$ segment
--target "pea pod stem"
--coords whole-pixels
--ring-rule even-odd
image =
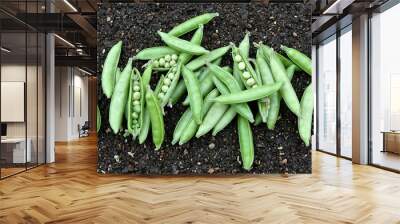
[[[114,89],[115,85],[115,76],[121,52],[122,46],[122,41],[120,41],[114,45],[110,50],[108,53],[104,62],[101,78],[101,82],[103,93],[107,96],[105,97],[110,98],[113,94]]]
[[[249,102],[259,100],[271,95],[271,94],[275,93],[281,88],[282,84],[281,82],[278,82],[271,85],[265,85],[250,89],[223,95],[220,96],[214,99],[214,102],[217,102],[225,104],[233,104]]]
[[[109,111],[109,121],[111,128],[115,134],[118,133],[118,132],[121,127],[123,117],[125,110],[125,106],[128,98],[129,92],[130,80],[132,68],[132,58],[130,58],[127,64],[121,74],[120,80],[118,82],[116,86],[113,94],[111,100]]]
[[[186,66],[182,66],[182,74],[184,79],[188,94],[190,102],[190,107],[192,111],[194,119],[197,123],[197,124],[201,124],[202,122],[202,115],[201,113],[203,101],[202,95],[201,95],[199,83],[193,72],[185,67]]]
[[[242,168],[248,171],[251,170],[254,159],[254,149],[253,138],[251,128],[249,123],[248,120],[238,115],[237,124],[239,138],[240,150],[242,162]]]
[[[306,146],[310,146],[310,142],[312,125],[313,110],[314,104],[312,85],[310,84],[305,90],[301,99],[301,116],[298,117],[298,126],[299,134]]]
[[[159,150],[164,140],[165,131],[164,128],[164,124],[163,115],[161,109],[160,104],[156,96],[149,86],[148,85],[146,92],[146,103],[150,119],[152,134],[153,143],[154,143],[156,147],[155,150]]]
[[[182,53],[187,53],[193,55],[200,55],[208,53],[209,51],[202,47],[186,40],[181,39],[160,31],[158,31],[158,33],[162,40],[170,47]]]
[[[202,25],[206,24],[210,21],[215,17],[219,16],[219,14],[217,13],[206,13],[192,18],[176,26],[168,32],[169,35],[177,37],[181,36],[195,29],[200,25]]]

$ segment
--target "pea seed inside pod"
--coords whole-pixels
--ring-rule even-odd
[[[161,88],[161,90],[165,93],[168,91],[169,87],[167,85],[163,85]]]
[[[254,88],[259,87],[257,86],[259,85],[255,84],[251,87]]]
[[[170,55],[166,55],[164,58],[165,61],[168,62],[171,60],[171,56]]]
[[[165,78],[163,82],[164,82],[164,85],[169,86],[171,83],[171,79],[167,78]]]
[[[170,68],[170,63],[169,62],[165,62],[164,67],[166,68]]]
[[[165,61],[164,58],[160,58],[159,61],[159,66],[164,66],[165,65]]]
[[[132,115],[133,118],[136,119],[138,118],[138,113],[137,112],[133,112]]]
[[[175,74],[171,72],[167,74],[167,78],[171,80],[173,79],[175,75],[173,75]]]
[[[141,95],[140,96],[140,92],[134,92],[133,95],[133,99],[135,100],[139,100]]]
[[[164,98],[164,93],[160,92],[158,95],[159,98],[162,99]]]
[[[172,54],[171,57],[172,60],[176,61],[178,58],[179,57],[175,54]]]
[[[251,77],[250,73],[248,71],[244,71],[242,74],[243,78],[247,80],[248,79]]]
[[[138,85],[134,85],[133,89],[135,93],[136,92],[139,92],[140,91],[140,87]]]
[[[135,105],[134,107],[134,111],[138,113],[141,112],[141,109],[140,105]]]
[[[172,72],[175,73],[177,70],[176,66],[172,68]]]
[[[160,65],[158,60],[154,60],[156,61],[153,61],[153,67],[158,68]]]
[[[140,102],[138,100],[134,100],[133,103],[133,105],[140,105]]]
[[[252,86],[256,83],[254,79],[253,78],[249,78],[246,82],[246,83],[248,86]]]
[[[234,58],[235,61],[237,62],[241,62],[242,61],[242,57],[240,55],[236,55]]]
[[[238,67],[240,70],[244,70],[246,67],[245,63],[244,62],[240,62],[238,65]]]
[[[172,66],[176,65],[176,61],[175,60],[171,60],[169,63],[171,67]]]

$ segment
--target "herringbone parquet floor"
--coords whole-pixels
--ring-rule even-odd
[[[400,175],[371,167],[354,165],[348,161],[317,152],[313,152],[313,175],[294,175],[286,178],[279,175],[226,177],[142,177],[97,175],[96,170],[96,139],[92,137],[80,141],[57,145],[57,163],[40,167],[7,179],[0,181],[0,223],[153,223],[324,223],[366,223],[377,224],[400,223]]]

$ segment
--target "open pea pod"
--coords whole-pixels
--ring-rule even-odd
[[[139,135],[141,128],[143,124],[143,119],[145,98],[145,90],[140,73],[136,68],[134,68],[131,75],[129,91],[129,95],[127,105],[127,125],[129,133],[135,138]]]
[[[180,78],[181,68],[182,67],[180,61],[176,66],[172,67],[164,77],[164,78],[160,84],[161,86],[158,93],[158,97],[161,105],[161,107],[163,107],[168,104],[168,102],[176,87],[178,83]]]

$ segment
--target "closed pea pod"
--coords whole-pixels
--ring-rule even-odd
[[[121,73],[121,72],[120,68],[117,67],[115,75],[115,86],[118,81],[120,77]]]
[[[254,149],[253,138],[251,128],[249,123],[248,120],[238,115],[237,124],[239,138],[240,150],[242,162],[242,167],[247,171],[251,170],[252,165],[254,160]]]
[[[184,79],[188,94],[190,102],[190,107],[193,114],[194,120],[198,123],[196,124],[201,124],[202,120],[201,107],[202,109],[203,99],[200,90],[199,82],[198,81],[193,72],[188,69],[184,66],[182,66],[182,74]]]
[[[281,46],[281,48],[293,62],[305,72],[310,75],[312,75],[312,63],[310,58],[301,52],[295,49],[284,46]]]
[[[184,80],[180,80],[175,88],[174,92],[171,95],[169,100],[169,104],[172,108],[172,105],[176,104],[186,92],[186,88]],[[197,78],[202,71],[198,71],[196,72],[195,73],[195,74]]]
[[[170,47],[164,46],[158,46],[154,47],[146,48],[140,51],[134,56],[134,60],[150,60],[157,59],[163,57],[167,55],[177,54],[178,52],[174,49]]]
[[[228,125],[231,123],[231,122],[235,117],[237,113],[236,110],[236,108],[232,106],[229,107],[229,108],[224,114],[214,127],[213,130],[212,135],[214,136],[222,130]]]
[[[256,126],[263,122],[262,119],[262,118],[259,112],[258,114],[257,112],[254,124]]]
[[[241,42],[240,43],[238,47],[239,50],[241,54],[242,55],[247,58],[249,57],[250,47],[250,32],[246,32],[245,36]]]
[[[186,53],[194,55],[200,55],[208,53],[209,51],[202,47],[186,40],[181,39],[159,31],[158,32],[158,33],[162,40],[170,47],[182,53]]]
[[[216,13],[206,13],[192,18],[176,26],[168,32],[169,35],[178,37],[183,35],[197,28],[198,28],[198,26],[202,24],[202,25],[206,24],[215,17],[216,17],[220,14]]]
[[[312,85],[310,84],[305,90],[302,97],[301,102],[301,116],[298,117],[298,127],[300,136],[303,141],[308,147],[310,143],[312,124],[313,110],[314,104]]]
[[[179,144],[180,145],[184,144],[190,140],[196,133],[196,130],[197,132],[199,126],[192,115],[192,117],[185,126],[185,128],[180,137]],[[211,100],[218,96],[219,92],[215,89],[209,93],[206,97],[204,101],[204,105],[203,105],[201,113],[204,117],[212,105],[213,103]]]
[[[111,100],[109,111],[109,122],[111,127],[115,134],[116,133],[118,132],[121,126],[126,103],[128,98],[131,73],[132,69],[132,59],[130,58],[127,64],[121,74],[120,80],[118,82],[116,86],[112,97]]]
[[[143,84],[145,87],[149,85],[151,79],[152,73],[152,65],[150,64],[151,65],[147,65],[144,71],[142,76],[142,80]]]
[[[164,128],[164,122],[162,113],[160,105],[154,93],[151,89],[149,85],[146,92],[146,103],[150,119],[152,134],[153,143],[154,143],[156,147],[155,150],[161,149],[160,148],[164,140],[165,131]]]
[[[173,135],[173,139],[171,143],[172,145],[176,144],[179,140],[183,132],[184,132],[187,125],[190,121],[192,118],[192,114],[190,108],[188,108],[181,117],[177,123],[177,124],[174,130]]]
[[[226,54],[229,50],[232,47],[229,45],[227,46],[215,49],[211,51],[207,54],[205,54],[194,59],[186,65],[186,69],[187,68],[190,70],[194,71],[200,68],[208,63],[212,62],[220,58]]]
[[[210,64],[206,65],[209,67],[213,74],[213,81],[215,85],[221,93],[222,94],[228,94],[232,92],[236,92],[241,91],[240,87],[236,80],[231,74],[220,67],[216,65]],[[241,103],[243,104],[234,104],[233,107],[235,107],[237,113],[241,115],[247,119],[251,122],[254,122],[254,118],[252,113],[249,107],[246,103]]]
[[[149,113],[147,109],[147,107],[145,107],[145,111],[143,115],[143,122],[142,126],[140,130],[139,137],[138,136],[139,144],[145,143],[144,142],[147,138],[150,127],[150,118]]]
[[[249,102],[259,100],[271,95],[272,94],[276,92],[281,88],[282,84],[282,82],[277,82],[271,85],[264,85],[254,88],[233,93],[222,95],[214,99],[214,102],[217,102],[225,104],[233,104]]]
[[[103,67],[101,79],[102,89],[107,98],[111,98],[112,95],[114,90],[115,82],[115,75],[119,60],[122,46],[122,41],[120,41],[112,47],[108,53],[105,60]]]
[[[257,104],[260,116],[262,117],[262,121],[265,122],[267,121],[269,107],[270,101],[269,97],[267,97],[257,101]],[[257,76],[260,81],[261,85],[264,83],[262,83],[260,67],[259,66],[254,59],[251,60],[249,59],[252,64],[253,62],[254,67],[256,68],[256,72]],[[257,88],[255,87],[253,86],[253,88]]]
[[[199,45],[201,44],[203,38],[203,34],[204,26],[202,25],[201,24],[193,35],[190,42],[194,44]],[[180,53],[178,61],[180,61],[184,66],[191,59],[193,55],[188,53]]]
[[[294,90],[287,75],[286,71],[282,63],[279,59],[275,54],[273,51],[270,55],[270,64],[272,73],[275,80],[278,81],[282,82],[282,86],[280,90],[280,93],[289,109],[295,114],[300,117],[300,104],[295,91]]]
[[[203,122],[198,129],[196,136],[198,138],[203,135],[209,132],[218,122],[225,112],[229,107],[230,106],[223,104],[215,102],[211,107],[204,118]]]

